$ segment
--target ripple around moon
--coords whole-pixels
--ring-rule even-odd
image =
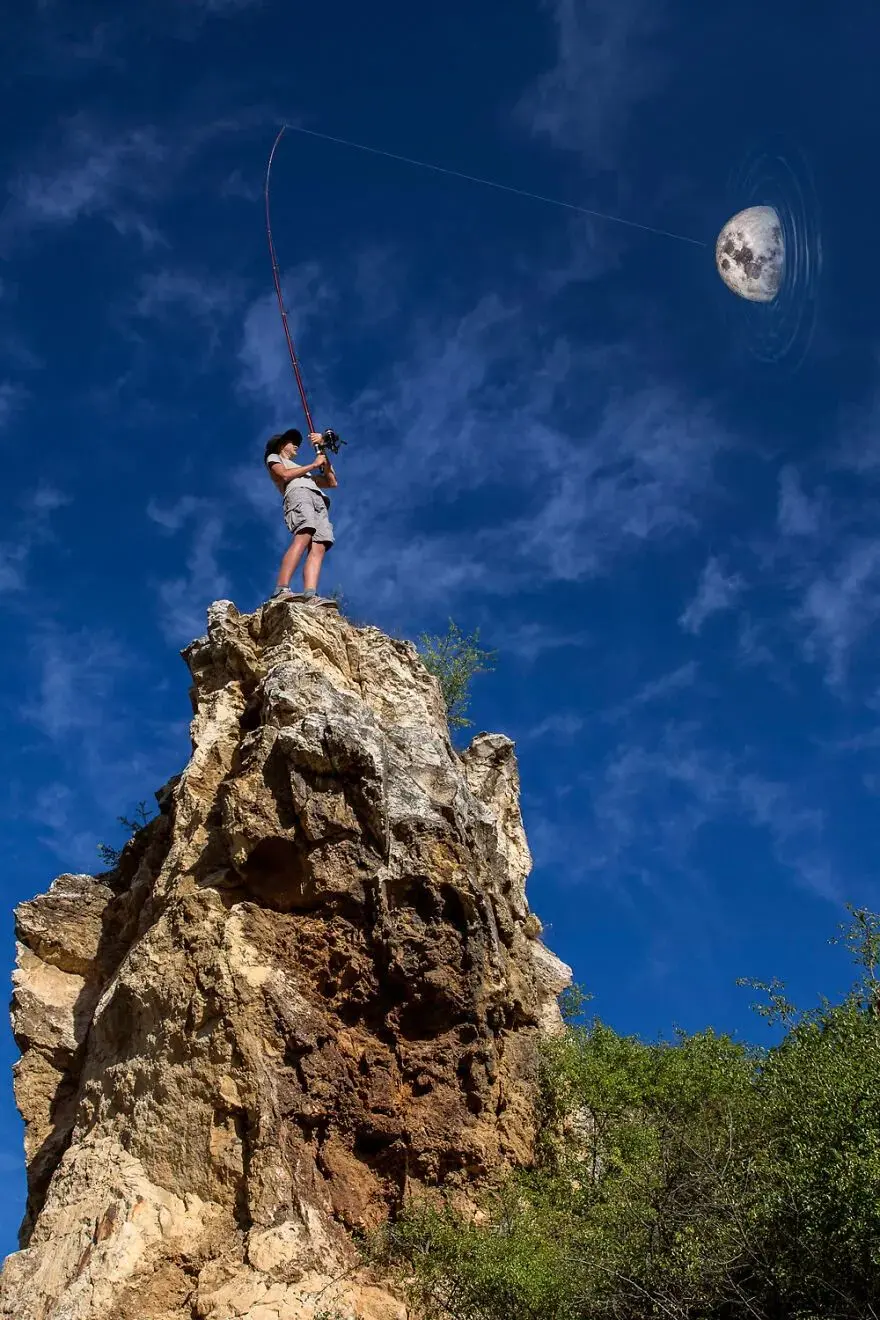
[[[796,152],[777,149],[753,153],[737,169],[730,182],[729,210],[734,211],[766,204],[776,211],[782,225],[785,255],[779,294],[769,303],[746,302],[741,299],[727,299],[727,314],[740,345],[756,359],[795,370],[803,361],[809,349],[815,326],[822,259],[818,206],[811,174],[805,160]]]

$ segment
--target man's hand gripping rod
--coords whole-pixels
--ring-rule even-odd
[[[321,436],[321,442],[315,444],[315,449],[320,453],[325,453],[328,451],[334,454],[338,454],[340,446],[347,443],[333,429],[326,429]]]

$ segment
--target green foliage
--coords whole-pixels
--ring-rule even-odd
[[[451,729],[471,726],[471,721],[466,717],[470,696],[470,686],[475,675],[493,671],[496,653],[479,647],[479,630],[466,637],[452,619],[444,635],[421,635],[418,644],[425,667],[439,679]]]
[[[128,833],[128,841],[135,837],[155,817],[155,813],[149,809],[146,800],[141,800],[135,809],[133,818],[122,816],[117,817],[117,821]],[[112,870],[119,864],[125,845],[118,849],[101,841],[96,847],[101,861]]]
[[[880,1313],[880,1027],[875,990],[880,940],[880,918],[853,908],[841,938],[860,969],[858,982],[841,1003],[800,1012],[789,1003],[778,981],[764,986],[770,1001],[761,1011],[784,1029],[780,1043],[762,1051],[708,1030],[654,1043],[619,1035],[599,1019],[570,1027],[543,1048],[540,1137],[535,1167],[504,1180],[485,1196],[480,1223],[463,1221],[450,1208],[416,1205],[388,1234],[385,1251],[412,1271],[419,1304],[445,1320],[643,1320],[672,1316],[676,1320],[876,1320]],[[583,999],[571,1002],[569,1021],[583,1017]]]
[[[563,1021],[571,1027],[585,1017],[586,1007],[594,997],[580,985],[572,984],[564,989],[559,998],[559,1005]]]
[[[860,909],[848,904],[846,909],[850,914],[850,921],[839,926],[839,934],[831,940],[831,944],[843,944],[849,951],[853,962],[860,969],[860,977],[855,993],[862,992],[864,1005],[877,1010],[880,993],[880,981],[877,974],[880,963],[880,914],[871,913],[866,909]]]

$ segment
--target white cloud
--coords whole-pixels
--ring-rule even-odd
[[[47,783],[38,789],[34,795],[30,814],[37,826],[40,841],[56,855],[66,870],[90,872],[98,869],[97,841],[93,832],[81,828],[81,805],[72,789],[63,783],[55,781]]]
[[[805,798],[807,787],[779,781],[755,770],[748,754],[734,755],[724,748],[712,745],[693,722],[669,722],[655,734],[644,729],[614,750],[599,773],[591,776],[592,823],[585,823],[578,853],[588,859],[587,870],[611,885],[657,886],[661,877],[670,871],[704,891],[710,901],[713,879],[699,859],[702,833],[716,823],[739,820],[768,837],[777,863],[792,874],[798,884],[820,898],[840,903],[835,872],[825,847],[825,813]],[[676,900],[681,902],[681,889],[676,887]]]
[[[817,535],[821,529],[823,520],[821,503],[811,498],[804,492],[797,469],[787,465],[780,473],[779,482],[779,499],[777,517],[777,525],[782,535],[788,537],[809,537]]]
[[[27,718],[51,740],[58,741],[92,728],[106,718],[111,693],[116,679],[126,668],[128,660],[120,645],[108,634],[85,628],[76,632],[67,633],[49,628],[35,634],[33,649],[38,678],[35,700],[26,708]]]
[[[772,680],[782,687],[791,690],[791,676],[773,643],[777,642],[776,634],[780,631],[777,620],[772,622],[756,619],[745,613],[741,613],[737,621],[737,657],[744,666],[764,670]]]
[[[496,626],[492,626],[490,644],[508,656],[515,656],[530,665],[548,653],[568,648],[581,648],[591,645],[593,638],[589,632],[581,630],[561,629],[550,624],[533,620],[527,620],[515,625],[509,625],[500,629]]]
[[[25,572],[25,565],[27,557],[27,551],[24,545],[14,543],[0,544],[0,595],[17,592],[24,588],[26,579]]]
[[[675,669],[646,682],[629,698],[618,705],[603,712],[603,718],[607,721],[613,723],[628,719],[650,706],[661,705],[669,698],[692,690],[697,682],[699,667],[696,661],[689,661]]]
[[[635,109],[662,88],[666,76],[665,61],[658,51],[658,35],[662,30],[662,5],[648,0],[545,0],[544,8],[551,13],[556,30],[557,47],[555,64],[543,75],[523,100],[518,113],[536,133],[549,137],[556,145],[578,151],[590,164],[607,167],[618,163],[621,143]]]
[[[582,715],[574,711],[559,711],[550,714],[526,730],[522,736],[523,740],[535,741],[546,738],[559,742],[569,741],[575,737],[585,728],[586,720]]]
[[[732,608],[744,589],[743,579],[737,574],[728,575],[724,572],[718,559],[712,555],[702,570],[696,593],[678,620],[684,630],[695,635],[699,634],[706,621],[711,617]]]
[[[736,782],[736,792],[744,811],[754,826],[766,829],[770,836],[777,860],[796,875],[802,885],[816,895],[839,906],[846,899],[840,888],[838,872],[825,852],[822,843],[826,827],[825,813],[821,808],[800,803],[789,785],[769,780],[757,774],[745,773]]]
[[[37,549],[53,540],[52,518],[57,511],[72,502],[67,495],[46,483],[41,484],[21,496],[18,502],[23,514],[17,521],[11,520],[5,530],[12,535],[8,541],[0,543],[0,595],[22,590],[26,585],[28,563]]]
[[[236,118],[213,118],[176,128],[170,125],[162,130],[152,123],[122,128],[83,113],[61,123],[50,139],[50,145],[34,155],[9,184],[10,201],[2,215],[1,237],[28,240],[36,227],[57,228],[69,226],[83,219],[103,219],[121,234],[134,236],[147,249],[166,242],[153,218],[157,204],[181,186],[181,177],[196,155],[208,144],[246,130],[265,120],[265,112],[258,108],[244,112]]]
[[[170,504],[164,506],[153,500],[149,501],[147,508],[147,516],[167,532],[175,532],[180,530],[195,513],[202,509],[210,507],[208,502],[201,498],[189,495],[185,495]]]
[[[134,233],[149,247],[160,237],[144,215],[145,204],[154,194],[158,174],[167,159],[167,150],[159,141],[156,129],[151,126],[120,132],[103,130],[82,115],[67,124],[53,159],[47,159],[42,168],[28,170],[14,178],[10,186],[11,201],[8,224],[18,231],[38,225],[55,226],[69,225],[84,217],[104,217],[121,233]]]
[[[19,385],[10,381],[1,381],[0,386],[0,431],[6,428],[19,410],[27,396],[26,391]]]
[[[50,515],[59,509],[68,505],[72,502],[71,497],[65,493],[50,485],[43,483],[23,497],[22,505],[29,514],[40,515]]]
[[[796,619],[806,630],[805,650],[808,657],[823,663],[828,684],[838,688],[844,683],[854,650],[867,637],[875,632],[880,615],[880,539],[860,539],[850,543],[830,570],[819,573],[808,583]]]
[[[185,564],[185,573],[160,583],[158,589],[160,626],[170,642],[187,643],[204,631],[205,612],[210,602],[230,594],[231,580],[220,567],[219,553],[225,542],[225,520],[207,501],[190,503],[193,527]]]
[[[146,275],[141,280],[140,289],[135,305],[135,311],[138,316],[149,319],[163,319],[183,312],[211,329],[213,342],[219,337],[219,323],[223,323],[237,305],[240,298],[240,288],[234,281],[214,279],[195,272],[165,268]]]
[[[634,363],[619,364],[618,373],[608,376],[606,362],[591,363],[593,388],[608,395],[599,422],[576,439],[558,436],[532,422],[534,436],[550,460],[541,476],[536,474],[532,484],[551,493],[515,530],[522,538],[512,542],[524,558],[543,553],[549,575],[561,580],[574,580],[604,573],[621,555],[636,551],[647,541],[661,541],[700,523],[704,510],[700,503],[710,496],[715,485],[714,466],[719,452],[730,443],[705,401],[685,399],[672,383],[633,385],[627,378],[638,370]]]
[[[219,195],[224,198],[236,198],[252,203],[258,202],[263,196],[263,185],[253,178],[246,178],[240,169],[234,169],[219,186]]]
[[[278,422],[289,414],[296,397],[291,367],[275,295],[270,293],[255,301],[247,311],[239,354],[241,387],[245,393],[258,399]],[[333,312],[338,299],[337,291],[326,278],[316,262],[308,262],[283,276],[283,288],[290,328],[299,351],[303,342],[307,343],[317,324]],[[316,389],[323,377],[322,361],[309,356],[308,382]]]
[[[152,687],[139,659],[109,631],[89,626],[71,630],[39,624],[29,638],[30,667],[35,680],[30,700],[19,711],[21,718],[44,735],[48,750],[42,761],[47,779],[32,795],[28,812],[38,826],[39,838],[70,868],[92,869],[97,863],[96,843],[102,836],[115,843],[120,835],[115,816],[132,813],[133,804],[146,799],[182,764],[187,752],[187,720],[159,723],[144,714],[142,690],[136,701],[131,700],[131,683],[148,691]]]

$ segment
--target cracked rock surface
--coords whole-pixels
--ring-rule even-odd
[[[192,756],[184,772],[159,794],[160,815],[127,846],[115,871],[99,878],[67,874],[17,911],[13,1025],[20,1051],[14,1086],[25,1124],[30,1196],[19,1251],[7,1259],[0,1282],[0,1318],[24,1320],[407,1320],[407,1309],[389,1284],[360,1268],[351,1234],[376,1227],[414,1194],[443,1188],[464,1199],[486,1174],[531,1158],[537,1044],[541,1033],[559,1029],[557,998],[571,974],[541,943],[524,894],[530,859],[519,810],[519,784],[513,744],[504,736],[480,734],[461,755],[450,746],[440,691],[410,646],[326,612],[280,600],[246,617],[225,601],[210,607],[208,633],[184,652],[192,677]]]

